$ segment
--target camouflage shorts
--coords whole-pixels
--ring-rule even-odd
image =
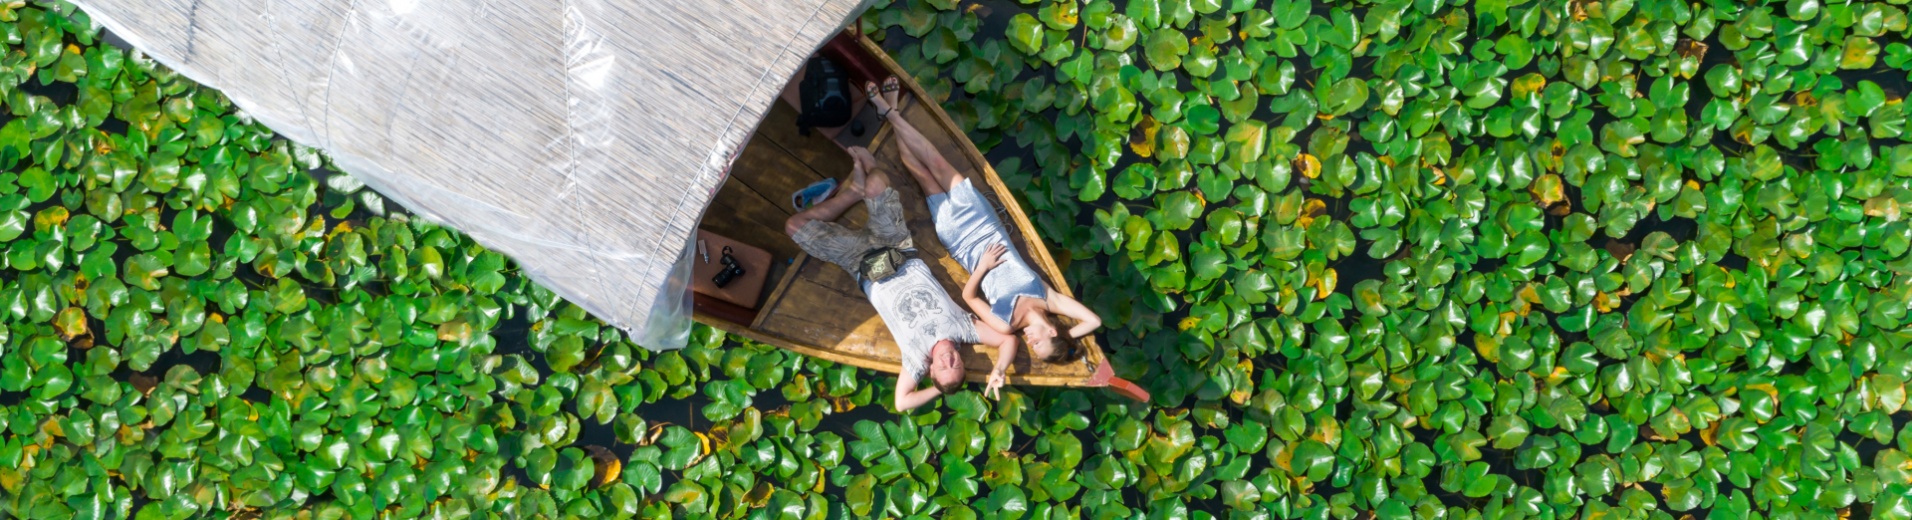
[[[810,256],[836,264],[855,275],[863,255],[880,247],[896,247],[906,249],[912,248],[911,235],[906,225],[898,192],[888,189],[876,197],[865,200],[869,216],[864,229],[852,229],[833,222],[814,220],[805,224],[792,237],[793,241]]]

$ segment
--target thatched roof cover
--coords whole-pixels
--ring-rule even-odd
[[[533,278],[653,348],[681,346],[687,327],[682,273],[672,287],[673,268],[735,154],[804,58],[860,10],[863,0],[569,0],[538,2],[463,0],[76,0],[89,15],[156,60],[204,84],[220,89],[248,114],[292,140],[326,150],[341,168],[418,214],[451,226],[516,259]]]

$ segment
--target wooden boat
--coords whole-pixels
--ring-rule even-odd
[[[821,132],[802,135],[795,124],[796,109],[777,102],[733,164],[728,177],[706,213],[699,229],[767,250],[774,259],[755,309],[696,294],[694,319],[722,330],[816,358],[891,373],[900,371],[899,351],[892,337],[851,276],[838,266],[806,256],[783,232],[784,221],[793,213],[788,194],[823,178],[847,179],[853,162],[838,143],[864,145],[887,164],[891,185],[900,192],[916,247],[952,296],[958,295],[969,274],[944,249],[935,236],[926,202],[917,184],[902,167],[891,128],[875,117],[873,109],[858,112],[866,127],[862,137],[841,133],[835,143]],[[1049,250],[1030,221],[986,159],[940,107],[876,44],[862,35],[844,35],[830,47],[880,74],[899,77],[908,96],[902,114],[920,131],[999,208],[1018,248],[1053,288],[1067,293],[1071,291]],[[1084,338],[1076,360],[1051,364],[1020,355],[1007,372],[1010,385],[1107,387],[1125,396],[1147,402],[1148,392],[1115,375],[1094,336]],[[964,354],[970,382],[985,382],[997,354],[995,349],[972,346]],[[841,218],[846,225],[861,227],[868,213],[860,204]]]

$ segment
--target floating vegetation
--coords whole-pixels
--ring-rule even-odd
[[[135,54],[105,44],[85,14],[66,4],[1,4],[0,304],[0,516],[35,518],[720,517],[1259,518],[1912,517],[1912,434],[1906,400],[1912,159],[1903,106],[1912,60],[1905,7],[1893,4],[1516,1],[1253,2],[1241,0],[1028,1],[896,0],[861,19],[996,159],[1090,304],[1105,318],[1116,367],[1156,395],[1147,406],[1095,391],[1011,388],[999,402],[966,390],[904,417],[881,410],[892,378],[790,354],[698,326],[687,350],[652,354],[519,274],[511,261],[456,232],[409,218],[305,148],[277,139],[222,98]]]
[[[1250,517],[1645,517],[1766,515],[1912,517],[1904,379],[1912,368],[1905,314],[1912,301],[1911,231],[1899,208],[1912,200],[1903,106],[1912,60],[1905,7],[1893,3],[1609,1],[1347,2],[1180,0],[974,2],[899,0],[865,18],[1012,179],[1049,241],[1075,259],[1070,278],[1107,322],[1120,375],[1148,383],[1162,408],[1143,417],[1100,418],[1090,439],[1091,468],[1118,466],[1136,478],[1101,482],[1139,495],[1083,495],[1083,516],[1226,514]]]

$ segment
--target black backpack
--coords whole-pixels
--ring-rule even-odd
[[[800,95],[800,113],[796,121],[803,135],[808,135],[811,128],[826,128],[842,126],[850,121],[852,105],[849,95],[847,72],[827,58],[817,56],[809,60],[805,76],[799,85]]]

